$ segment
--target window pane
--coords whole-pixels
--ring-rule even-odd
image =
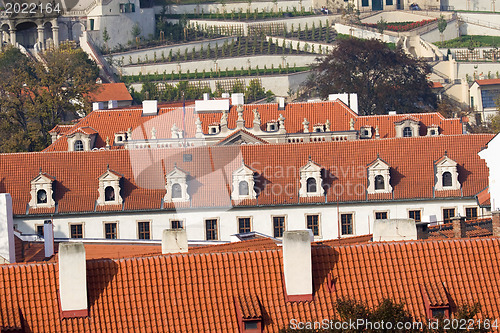
[[[377,175],[375,178],[375,190],[383,190],[385,187],[384,177],[381,175]]]
[[[316,179],[312,178],[308,178],[307,181],[307,192],[316,192],[316,186],[317,188]]]
[[[210,219],[205,221],[206,225],[206,239],[209,240],[217,240],[217,219]]]
[[[182,198],[182,190],[180,184],[176,183],[172,185],[172,198]]]
[[[466,218],[469,219],[474,219],[478,217],[478,212],[477,207],[474,207],[470,208],[466,208]]]
[[[106,223],[105,226],[105,238],[108,239],[117,239],[117,224],[115,223]]]
[[[383,219],[387,219],[387,212],[377,212],[376,211],[375,216],[377,220]]]
[[[44,235],[44,227],[43,225],[40,225],[36,226],[36,232],[38,236],[43,237]]]
[[[246,233],[251,231],[250,220],[250,218],[240,218],[238,219],[239,229],[239,233]]]
[[[446,223],[451,223],[451,218],[455,216],[455,209],[453,208],[451,209],[443,209],[443,222]]]
[[[283,235],[285,224],[285,218],[284,216],[280,216],[278,217],[273,217],[273,221],[274,237],[277,238],[279,237],[283,237]]]
[[[139,239],[150,239],[150,222],[138,222],[138,233]]]
[[[405,127],[403,130],[403,137],[412,137],[412,129],[409,127]]]
[[[249,193],[249,186],[247,181],[241,181],[239,184],[239,195],[248,195]]]
[[[319,236],[319,216],[317,215],[307,215],[307,228],[312,230],[314,236]]]
[[[452,176],[450,172],[444,172],[442,175],[442,186],[444,187],[448,187],[452,186]]]
[[[83,238],[83,229],[82,224],[72,224],[70,228],[70,237],[73,238]]]
[[[417,222],[421,222],[421,211],[419,210],[411,210],[413,211],[409,211],[409,218],[414,219],[416,223]]]
[[[105,189],[105,201],[114,201],[115,199],[115,195],[114,188],[111,186],[107,186]]]
[[[171,228],[174,229],[183,229],[183,221],[181,220],[172,220],[171,223]]]
[[[348,235],[353,234],[353,215],[351,214],[341,214],[341,231],[342,235]]]

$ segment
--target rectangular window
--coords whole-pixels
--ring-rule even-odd
[[[341,214],[341,231],[342,235],[352,235],[353,233],[353,214]]]
[[[184,228],[183,223],[183,221],[181,220],[171,220],[171,229],[182,229]]]
[[[386,0],[386,5],[393,5],[393,0]]]
[[[455,209],[453,208],[449,209],[443,209],[443,222],[446,223],[450,223],[453,221],[451,220],[455,215]]]
[[[387,219],[388,215],[388,213],[386,212],[376,212],[375,214],[375,218],[376,220]]]
[[[106,223],[104,224],[105,232],[105,238],[108,239],[117,239],[117,223]]]
[[[478,211],[477,207],[468,207],[470,208],[466,208],[466,219],[470,220],[473,219],[477,219],[478,215]]]
[[[415,222],[421,222],[421,211],[419,210],[410,210],[409,213],[409,218],[415,220]]]
[[[206,229],[206,240],[216,240],[218,239],[217,230],[217,219],[207,219],[206,221],[205,219]]]
[[[70,227],[70,237],[73,238],[83,238],[83,225],[81,224],[71,224]]]
[[[240,234],[243,233],[247,233],[251,231],[251,222],[250,218],[246,217],[248,218],[238,218],[238,229]]]
[[[319,215],[308,215],[306,216],[307,222],[307,228],[312,230],[314,236],[319,236]]]
[[[273,223],[274,237],[277,238],[283,237],[283,233],[285,228],[285,217],[283,216],[274,216],[273,219]]]
[[[138,222],[138,238],[141,239],[151,239],[150,228],[150,223],[149,221],[146,221],[142,222]]]
[[[42,225],[37,225],[36,228],[36,234],[40,237],[44,237],[44,226]]]
[[[369,5],[369,1],[367,0],[362,0],[362,6],[364,7],[368,7]]]

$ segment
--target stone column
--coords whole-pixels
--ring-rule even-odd
[[[43,50],[45,49],[44,34],[44,29],[43,25],[38,25],[37,27],[38,41],[40,49]]]
[[[15,27],[14,29],[11,28],[9,32],[10,32],[10,44],[15,46],[16,44],[16,31]]]
[[[52,26],[52,31],[54,47],[58,47],[59,45],[59,25],[58,27],[57,22],[54,22]]]

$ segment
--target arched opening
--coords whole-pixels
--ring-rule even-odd
[[[181,184],[176,183],[172,185],[172,198],[182,198],[182,189],[180,185]]]
[[[451,173],[447,171],[442,174],[442,186],[445,187],[451,187],[452,185],[452,177]]]
[[[375,178],[375,190],[383,190],[385,187],[384,177],[381,175],[377,175]]]
[[[114,201],[115,199],[115,192],[113,187],[111,186],[107,186],[105,189],[105,201]]]
[[[76,140],[74,143],[74,151],[83,151],[84,149],[83,143],[82,140]]]
[[[8,24],[4,24],[1,26],[2,38],[2,45],[4,45],[10,43],[10,35],[9,33],[10,27]]]
[[[44,27],[44,41],[43,41],[46,47],[48,46],[46,43],[46,42],[49,38],[52,42],[53,40],[52,25],[50,22],[46,22],[43,27]]]
[[[249,193],[249,189],[248,182],[246,181],[243,181],[239,182],[239,195],[248,195]]]
[[[317,191],[317,186],[316,179],[311,177],[307,179],[307,192],[309,193],[313,192],[312,193]]]
[[[403,130],[403,137],[412,137],[413,135],[412,136],[412,131],[411,127],[405,127]]]
[[[37,204],[42,204],[47,203],[47,194],[45,190],[42,189],[37,191]]]
[[[16,42],[17,42],[27,48],[33,48],[35,43],[36,43],[37,37],[37,25],[33,22],[25,22],[18,24],[16,27]]]

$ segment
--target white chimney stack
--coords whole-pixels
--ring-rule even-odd
[[[287,301],[307,301],[312,300],[312,268],[311,245],[311,238],[313,238],[311,230],[296,230],[294,231],[285,231],[283,238],[283,256],[284,274],[286,293]]]
[[[284,110],[285,108],[285,98],[283,97],[277,97],[278,107],[279,110]]]
[[[231,104],[234,105],[244,105],[244,94],[242,93],[233,93],[231,96]]]
[[[350,96],[350,101],[349,106],[354,113],[359,114],[358,109],[358,98],[357,93],[351,93]]]
[[[118,106],[118,101],[116,100],[109,100],[108,103],[108,109],[110,109],[117,108]]]
[[[157,101],[155,100],[145,100],[142,102],[143,108],[143,116],[149,116],[156,115],[158,111]]]
[[[61,243],[59,246],[58,258],[59,268],[59,286],[61,313],[63,318],[85,317],[88,316],[87,285],[85,249],[83,243]]]
[[[94,102],[93,105],[93,111],[98,110],[102,110],[103,108],[103,103],[101,102]]]
[[[164,229],[162,236],[162,254],[183,253],[188,252],[188,244],[186,230],[184,229]]]
[[[389,241],[412,240],[417,240],[417,231],[416,224],[414,219],[385,219],[383,220],[375,220],[373,228],[373,241]]]
[[[16,263],[15,252],[14,226],[13,222],[12,199],[9,193],[2,193],[0,196],[0,263]]]
[[[44,231],[44,242],[45,258],[49,258],[53,256],[54,254],[54,238],[53,225],[51,220],[45,220],[43,229]]]
[[[203,93],[203,100],[207,101],[210,100],[210,94],[208,93]]]

